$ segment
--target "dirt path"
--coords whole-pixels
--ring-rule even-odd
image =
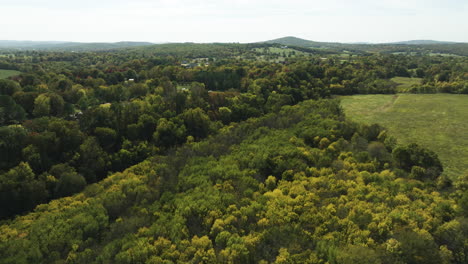
[[[398,99],[399,97],[399,95],[396,95],[392,96],[392,97],[391,101],[385,104],[378,108],[378,111],[382,112],[386,112],[387,111],[391,108],[392,108],[392,107]]]

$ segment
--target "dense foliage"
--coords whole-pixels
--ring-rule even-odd
[[[2,68],[22,71],[20,75],[0,81],[0,213],[0,263],[138,263],[209,262],[252,263],[256,262],[363,263],[467,263],[468,191],[462,180],[453,184],[442,175],[443,168],[436,154],[416,144],[401,146],[378,125],[365,126],[346,121],[338,101],[319,99],[342,94],[397,93],[399,88],[390,78],[398,76],[423,78],[423,83],[412,87],[410,92],[432,92],[423,87],[433,87],[435,92],[468,93],[467,58],[389,55],[339,56],[305,49],[285,50],[273,44],[171,44],[111,52],[58,52],[20,51],[0,57]]]
[[[39,206],[34,212],[1,227],[1,252],[4,263],[49,263],[61,260],[74,263],[125,263],[220,262],[243,263],[257,262],[360,263],[466,263],[467,223],[464,200],[459,208],[454,200],[443,194],[444,181],[427,172],[439,163],[433,153],[418,147],[412,153],[412,167],[401,163],[400,156],[413,146],[394,147],[391,139],[377,126],[361,126],[344,120],[337,101],[308,101],[297,106],[283,108],[279,114],[271,114],[226,128],[209,140],[188,144],[169,154],[152,158],[121,173],[117,173],[96,184],[90,185],[80,194]],[[455,189],[461,196],[466,189],[463,184]]]

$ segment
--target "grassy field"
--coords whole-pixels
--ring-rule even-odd
[[[341,97],[343,107],[347,116],[356,121],[367,123],[377,123],[387,128],[390,134],[398,138],[399,143],[405,144],[415,142],[436,152],[443,163],[446,174],[453,179],[468,170],[468,95],[432,94],[421,95],[411,94],[401,94],[397,95],[369,95],[347,96]]]
[[[268,50],[269,53],[281,55],[285,54],[287,56],[291,55],[292,57],[299,56],[307,56],[310,54],[305,52],[304,52],[289,48],[285,48],[269,47]],[[254,50],[258,52],[262,52],[266,50],[263,48],[255,48]]]
[[[6,79],[6,78],[20,74],[20,72],[19,71],[11,70],[6,70],[0,69],[0,79]]]
[[[390,80],[396,83],[398,83],[398,85],[397,87],[398,91],[406,91],[414,84],[421,84],[422,78],[418,78],[400,77],[395,77]]]
[[[462,56],[454,54],[446,53],[429,53],[429,56],[435,56],[450,57],[462,57]]]

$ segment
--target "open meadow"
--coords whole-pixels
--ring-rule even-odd
[[[0,79],[5,79],[12,76],[19,75],[20,73],[19,71],[13,70],[8,70],[0,69]]]
[[[415,142],[436,152],[443,163],[445,173],[453,179],[468,170],[468,95],[438,94],[399,94],[397,95],[362,95],[341,97],[343,107],[346,115],[355,121],[367,123],[377,123],[387,128],[389,133],[397,138],[399,142],[404,144]]]
[[[422,78],[418,78],[400,77],[395,77],[390,80],[398,84],[397,88],[399,92],[400,91],[405,91],[409,90],[412,86],[413,85],[417,85],[421,84],[422,80]]]

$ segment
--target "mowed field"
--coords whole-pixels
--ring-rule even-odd
[[[468,172],[468,95],[436,94],[400,94],[396,95],[368,95],[346,96],[341,97],[342,105],[347,116],[353,120],[370,124],[377,123],[387,128],[388,132],[397,138],[400,144],[417,143],[436,152],[443,163],[446,175],[454,179],[464,172]]]
[[[21,72],[14,70],[6,70],[0,69],[0,79],[5,79],[12,76],[19,75]]]
[[[390,80],[398,83],[398,85],[397,87],[398,91],[406,91],[410,89],[414,84],[421,84],[422,80],[422,78],[418,78],[400,77],[395,77]]]

